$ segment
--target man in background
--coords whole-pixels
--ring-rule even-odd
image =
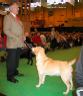
[[[19,8],[17,3],[15,2],[14,2],[10,5],[9,9],[10,11],[11,12],[4,17],[4,20],[3,25],[4,23],[3,28],[5,35],[6,33],[7,39],[7,63],[6,61],[7,67],[7,80],[14,83],[18,82],[19,81],[15,78],[16,74],[17,76],[21,76],[24,74],[19,73],[18,69],[20,54],[21,49],[24,45],[24,30],[22,22],[21,22],[17,16],[19,11]]]

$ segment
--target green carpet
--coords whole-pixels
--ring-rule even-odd
[[[47,76],[46,79],[45,84],[40,87],[41,88],[36,88],[35,86],[38,82],[38,76],[35,64],[35,57],[34,60],[34,64],[33,66],[27,65],[27,61],[26,59],[22,59],[20,60],[20,64],[19,68],[20,72],[24,74],[24,77],[16,77],[19,81],[19,82],[15,84],[11,83],[6,80],[6,63],[4,62],[5,63],[0,63],[0,92],[6,94],[6,96],[65,96],[63,95],[63,91],[67,90],[66,89],[66,86],[65,85],[61,79],[60,77],[56,77],[56,76],[51,77]],[[78,56],[80,51],[80,47],[74,47],[76,48],[64,49],[56,50],[53,52],[48,52],[47,55],[52,58],[54,59],[65,60],[70,60]],[[72,91],[70,91],[68,95],[69,96],[73,96],[72,93]]]

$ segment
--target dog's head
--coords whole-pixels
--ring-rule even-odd
[[[44,48],[40,47],[33,47],[32,50],[32,52],[36,55],[40,53],[42,54],[46,52],[45,51]]]

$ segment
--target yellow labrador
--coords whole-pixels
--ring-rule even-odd
[[[61,76],[61,77],[67,88],[67,89],[64,93],[64,94],[68,94],[69,90],[72,90],[73,86],[72,77],[72,70],[73,72],[72,66],[76,61],[76,59],[72,60],[68,62],[69,61],[64,61],[54,60],[46,56],[44,48],[40,47],[36,47],[32,48],[33,53],[36,55],[36,64],[39,77],[39,82],[37,86],[36,84],[36,87],[40,87],[41,84],[44,84],[46,74],[47,75],[52,76],[56,75],[57,76]]]

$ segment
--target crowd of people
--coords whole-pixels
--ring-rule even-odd
[[[34,44],[43,46],[43,47],[54,50],[54,49],[59,48],[70,48],[76,46],[81,46],[83,43],[83,33],[79,32],[73,32],[69,33],[67,32],[61,33],[57,31],[54,31],[54,29],[50,32],[32,32],[31,35],[31,40]]]
[[[53,31],[49,32],[27,32],[25,33],[25,37],[28,43],[30,43],[36,46],[42,46],[46,48],[52,49],[61,48],[70,48],[76,46],[81,46],[83,43],[83,33],[81,32],[70,32],[72,33],[68,32],[70,33],[66,32],[63,32],[63,33],[56,31],[53,32]],[[0,48],[6,48],[6,39],[7,39],[6,35],[3,35],[3,37],[1,33],[0,38]]]

